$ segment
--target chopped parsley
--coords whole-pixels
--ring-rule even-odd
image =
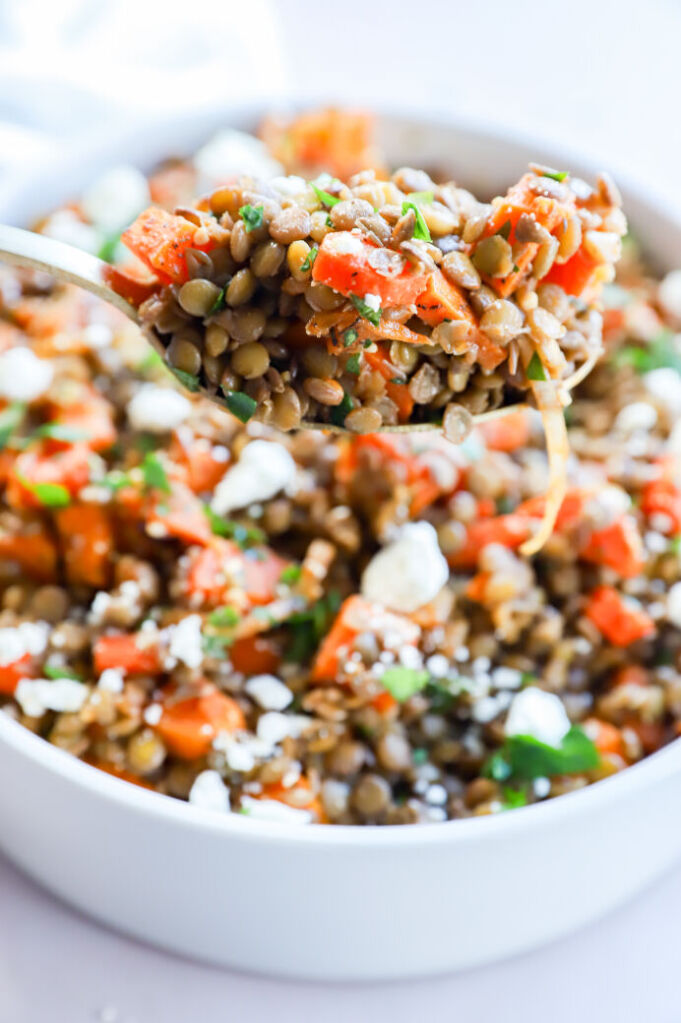
[[[398,702],[404,702],[427,685],[430,678],[429,671],[402,666],[394,666],[386,669],[380,680],[382,684]]]
[[[669,551],[677,555],[681,554],[681,534],[672,538],[669,543]]]
[[[330,208],[334,206],[341,201],[339,197],[334,196],[328,192],[320,188],[312,182],[311,186],[317,197],[322,204]]]
[[[507,810],[516,809],[527,805],[528,800],[525,788],[516,788],[508,786],[504,786],[503,791],[502,809]]]
[[[339,405],[331,408],[330,418],[332,423],[337,426],[342,427],[344,424],[346,416],[351,412],[354,406],[352,400],[349,395],[345,392],[343,399]]]
[[[431,679],[427,684],[425,688],[425,696],[429,699],[430,709],[435,713],[445,713],[450,710],[455,700],[456,694],[450,689],[445,680],[439,680]]]
[[[328,594],[304,611],[294,613],[286,622],[292,638],[286,653],[286,660],[298,663],[304,663],[309,660],[316,651],[321,640],[330,627],[341,605],[341,594],[336,590],[330,590]]]
[[[406,379],[399,377],[393,377],[389,379],[389,383],[397,385],[406,385]]]
[[[226,301],[226,287],[223,287],[218,294],[213,304],[208,313],[208,317],[215,314],[225,307]]]
[[[86,439],[88,435],[85,431],[56,422],[43,424],[33,434],[33,439],[52,439],[70,443]]]
[[[61,679],[69,679],[81,682],[83,681],[82,676],[67,667],[45,664],[43,670],[44,677],[52,680]]]
[[[348,297],[359,314],[370,322],[375,326],[379,326],[381,315],[381,309],[375,309],[356,295],[351,293]]]
[[[413,203],[426,205],[434,202],[434,195],[433,191],[418,191],[409,193],[407,198]]]
[[[208,623],[216,627],[221,628],[232,627],[238,624],[240,620],[240,616],[236,609],[230,606],[224,606],[217,609],[210,614],[208,618]]]
[[[139,373],[145,374],[153,371],[160,367],[165,365],[164,361],[160,355],[155,349],[150,347],[148,352],[142,361],[137,365],[136,370]]]
[[[141,465],[145,488],[149,490],[157,490],[167,494],[171,493],[171,487],[166,472],[157,455],[153,452],[149,450],[145,455]]]
[[[107,474],[104,478],[98,481],[98,484],[116,492],[124,487],[132,485],[132,482],[128,474],[124,473],[119,470],[113,470]]]
[[[616,367],[631,365],[637,372],[642,374],[660,368],[671,368],[681,375],[681,355],[674,341],[675,335],[670,331],[662,331],[647,346],[626,346],[615,354],[612,361]]]
[[[348,347],[357,341],[358,337],[358,331],[352,328],[345,331],[343,335],[343,343],[345,347]]]
[[[195,393],[199,391],[199,380],[198,376],[173,367],[169,367],[173,374],[182,385],[190,391]]]
[[[296,564],[292,564],[287,566],[283,569],[279,578],[279,582],[285,585],[293,585],[299,581],[302,573],[302,569],[300,565]]]
[[[24,477],[18,476],[19,480],[22,485],[32,493],[43,506],[56,508],[65,507],[69,505],[71,501],[71,496],[69,490],[61,484],[53,483],[32,483]]]
[[[262,204],[254,207],[250,204],[246,204],[239,209],[239,213],[245,225],[246,232],[250,232],[261,227],[263,223],[264,208]]]
[[[21,423],[26,412],[26,407],[23,403],[13,402],[4,410],[0,414],[0,452],[5,448],[11,436]]]
[[[489,758],[483,770],[485,775],[501,782],[512,780],[527,781],[540,777],[580,773],[596,768],[600,762],[600,756],[594,744],[581,727],[573,725],[563,739],[560,747],[552,747],[528,735],[517,735],[508,737],[502,747]]]
[[[538,354],[534,352],[527,368],[527,379],[535,381],[546,381],[546,374],[542,363]]]
[[[227,657],[226,648],[231,645],[232,639],[228,637],[221,637],[214,635],[204,635],[202,637],[202,651],[208,657],[218,660],[223,660]]]
[[[562,171],[558,171],[552,170],[548,168],[542,171],[541,176],[546,177],[559,182],[563,182],[568,176],[570,172]]]
[[[110,264],[115,262],[116,255],[116,251],[121,241],[121,231],[107,236],[97,252],[97,257],[101,260]]]
[[[412,762],[417,766],[425,764],[428,760],[429,755],[427,749],[422,747],[417,747],[412,750]]]
[[[243,392],[224,390],[226,405],[229,411],[243,423],[249,422],[257,408],[257,402],[252,398]]]
[[[306,272],[312,269],[316,260],[318,252],[318,247],[312,247],[303,263],[301,264],[300,269],[301,272]]]
[[[418,240],[423,240],[430,243],[432,240],[428,227],[420,207],[414,202],[406,200],[402,203],[401,211],[403,216],[411,210],[415,213],[416,220],[413,237]]]
[[[512,226],[510,219],[502,225],[496,233],[508,241],[511,231]]]
[[[360,353],[357,352],[351,355],[347,360],[345,366],[346,371],[359,376],[360,370]]]
[[[224,518],[215,513],[207,503],[203,507],[213,533],[218,536],[233,540],[240,547],[244,550],[251,546],[264,543],[266,539],[264,532],[256,526],[248,526]]]

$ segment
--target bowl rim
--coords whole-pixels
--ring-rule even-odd
[[[335,846],[363,848],[404,848],[494,840],[499,834],[548,827],[557,819],[597,811],[600,805],[660,782],[681,768],[681,738],[612,776],[558,797],[500,814],[408,826],[306,825],[251,819],[237,813],[217,813],[114,777],[47,742],[0,710],[0,743],[68,784],[127,811],[193,831],[245,841],[272,841],[295,846]],[[596,161],[579,147],[559,145],[528,132],[512,130],[489,121],[482,122],[458,116],[424,116],[416,106],[376,104],[372,109],[378,119],[415,120],[419,126],[458,134],[482,143],[500,143],[512,149],[531,149],[558,166],[577,167],[578,173],[597,174]],[[617,181],[636,204],[660,218],[669,220],[681,235],[681,213],[672,208],[656,189],[615,167]],[[256,121],[269,109],[262,100],[230,107],[208,107],[201,110],[201,117],[223,119],[226,126],[234,122]],[[52,170],[64,175],[86,153],[91,161],[111,150],[111,136],[104,136],[79,146]],[[115,136],[116,149],[124,153],[132,140],[138,139],[144,128],[138,125]],[[179,145],[188,119],[186,113],[180,117],[169,116],[161,120],[162,129],[177,129]],[[309,106],[309,98],[296,97],[288,104],[293,109]]]

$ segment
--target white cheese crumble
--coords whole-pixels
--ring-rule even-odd
[[[675,419],[681,415],[681,377],[673,368],[664,367],[649,371],[643,375],[643,381],[649,393],[663,405],[665,406],[671,418]]]
[[[112,342],[113,334],[111,327],[104,323],[92,322],[85,327],[81,335],[81,337],[86,346],[92,350],[96,350],[105,348]]]
[[[547,777],[539,777],[533,780],[532,786],[535,796],[539,799],[545,798],[549,795],[551,788],[551,780]]]
[[[528,735],[550,746],[559,747],[571,724],[562,702],[557,695],[543,691],[537,687],[530,686],[520,692],[513,698],[505,724],[505,734],[509,736],[518,735]]]
[[[676,627],[681,629],[681,582],[676,582],[670,588],[667,595],[666,617]]]
[[[205,770],[196,776],[189,793],[189,803],[202,809],[220,812],[230,812],[230,806],[229,791],[218,772],[214,770]]]
[[[677,269],[668,273],[658,286],[658,300],[665,312],[673,317],[677,320],[681,320],[681,269]]]
[[[267,148],[263,142],[251,135],[243,132],[226,129],[218,132],[195,154],[193,162],[200,178],[197,189],[199,194],[203,191],[241,175],[249,175],[265,180],[282,174],[283,167],[269,155]]]
[[[203,659],[202,637],[201,630],[202,620],[200,615],[190,615],[169,629],[170,638],[169,653],[171,657],[180,661],[190,668],[194,669],[199,667]]]
[[[82,683],[72,679],[63,678],[54,680],[40,679],[21,679],[18,684],[14,695],[24,714],[30,717],[40,717],[48,710],[60,712],[75,712],[81,709],[88,695],[88,687]]]
[[[144,175],[135,167],[126,164],[110,168],[92,183],[81,199],[81,207],[86,216],[95,226],[108,233],[114,232],[131,222],[150,202],[148,182]]]
[[[122,692],[124,687],[124,677],[125,671],[121,668],[108,668],[103,671],[98,681],[97,685],[98,689],[117,694]]]
[[[362,255],[364,247],[359,237],[347,231],[340,231],[342,232],[330,233],[325,237],[323,246],[325,250],[329,250],[340,255]]]
[[[288,449],[279,443],[261,440],[253,440],[245,447],[237,464],[231,467],[217,486],[211,504],[212,511],[219,515],[226,515],[235,509],[244,508],[255,503],[268,500],[293,483],[296,476],[296,464]]]
[[[31,349],[24,347],[14,347],[0,355],[0,398],[10,401],[31,402],[41,397],[51,385],[54,373],[51,363],[36,356]]]
[[[128,406],[128,419],[133,429],[159,434],[174,430],[187,419],[191,411],[191,402],[179,392],[152,384],[143,384],[132,398]]]
[[[275,800],[263,799],[257,799],[244,795],[241,799],[241,807],[247,816],[256,819],[279,823],[308,824],[312,823],[312,814],[308,810],[291,807],[284,803]]]
[[[71,210],[64,209],[53,213],[43,227],[42,233],[54,239],[91,253],[96,254],[101,247],[103,239],[99,231],[84,222]]]
[[[270,187],[283,196],[290,197],[296,197],[302,195],[306,192],[308,187],[305,179],[297,175],[289,175],[287,176],[279,175],[272,178],[269,182]]]
[[[161,705],[156,703],[152,703],[146,708],[143,715],[145,723],[152,727],[157,726],[160,722],[163,715],[163,709]]]
[[[657,410],[649,402],[640,401],[624,406],[616,417],[614,425],[616,429],[624,433],[630,433],[638,430],[647,432],[653,429],[657,422],[658,417]]]
[[[430,601],[437,595],[449,578],[449,570],[446,560],[440,550],[435,529],[428,522],[416,522],[403,526],[396,539],[374,555],[364,571],[361,582],[362,595],[369,600],[403,613],[411,613]]]
[[[364,303],[371,309],[376,312],[380,311],[381,305],[380,295],[375,294],[371,293],[367,293],[364,297]]]
[[[46,622],[26,622],[14,627],[0,628],[0,667],[15,663],[27,654],[38,656],[44,652],[47,646],[50,629]]]
[[[246,693],[256,701],[262,709],[270,711],[282,711],[293,701],[293,693],[281,680],[270,674],[261,674],[250,678],[244,686]]]

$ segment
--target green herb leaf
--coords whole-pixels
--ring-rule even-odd
[[[546,381],[546,374],[543,365],[537,352],[534,352],[527,368],[527,379],[535,381]]]
[[[172,373],[183,386],[190,391],[195,393],[199,391],[200,384],[198,376],[173,367],[169,367]]]
[[[328,192],[320,188],[313,183],[310,184],[320,202],[327,207],[331,208],[341,201],[339,197],[334,196]]]
[[[660,368],[671,368],[681,375],[681,354],[675,344],[675,335],[669,331],[664,331],[657,335],[647,346],[626,346],[615,353],[612,361],[615,366],[631,365],[637,372],[642,374]]]
[[[239,209],[239,213],[245,225],[246,231],[250,232],[261,227],[263,222],[264,208],[262,204],[254,207],[250,204],[246,204]]]
[[[525,789],[521,788],[517,789],[506,785],[503,789],[503,794],[502,809],[507,810],[516,809],[527,805],[527,793]]]
[[[114,262],[116,252],[121,240],[121,232],[117,232],[109,236],[105,239],[97,252],[97,257],[101,260],[110,264]]]
[[[53,423],[47,423],[38,428],[32,436],[36,439],[54,439],[69,443],[87,439],[87,432],[55,422]]]
[[[419,191],[408,193],[408,199],[414,203],[427,205],[434,203],[434,195],[433,191]]]
[[[300,269],[301,272],[306,272],[312,269],[318,254],[318,247],[312,247],[303,263],[301,264]]]
[[[554,180],[560,182],[564,181],[568,176],[570,172],[560,171],[556,171],[548,169],[542,171],[542,174],[540,175]]]
[[[285,585],[293,585],[299,581],[302,573],[302,569],[300,565],[296,564],[292,564],[287,566],[283,569],[279,578],[279,582]]]
[[[429,755],[427,749],[419,747],[412,750],[412,762],[416,765],[423,765],[428,761]]]
[[[257,409],[257,402],[246,394],[244,392],[224,390],[227,409],[237,418],[244,423],[249,421]]]
[[[286,661],[302,664],[307,662],[316,651],[321,640],[330,627],[338,611],[342,599],[340,593],[335,590],[330,590],[328,594],[304,611],[294,613],[285,623],[291,635],[291,641],[286,652]]]
[[[389,381],[390,383],[398,385],[404,385],[406,384],[406,380],[405,378],[397,377],[392,377]]]
[[[346,417],[353,408],[353,402],[349,395],[345,392],[343,399],[339,405],[331,408],[330,417],[332,423],[337,426],[342,427],[344,424]]]
[[[670,552],[677,555],[681,554],[681,535],[677,535],[670,540],[669,544],[669,548]]]
[[[166,493],[171,493],[171,487],[166,472],[157,455],[153,452],[147,452],[141,464],[145,487],[150,490],[156,490]]]
[[[99,485],[106,487],[114,492],[116,492],[124,487],[132,485],[132,482],[128,474],[124,473],[119,470],[113,470],[102,479],[98,481]]]
[[[82,676],[67,667],[45,664],[43,667],[43,673],[44,677],[52,680],[59,679],[70,679],[81,682],[83,681]]]
[[[509,220],[504,223],[495,234],[502,236],[506,240],[508,240],[511,232],[511,221]]]
[[[224,606],[215,610],[209,615],[208,620],[210,624],[218,628],[232,627],[238,624],[240,620],[240,616],[236,609],[230,606]]]
[[[69,505],[71,501],[71,496],[67,488],[61,484],[49,483],[32,483],[24,477],[19,476],[20,483],[33,494],[41,504],[47,507],[65,507]]]
[[[227,648],[232,644],[232,639],[228,637],[222,637],[214,635],[202,635],[202,651],[207,656],[217,660],[224,660],[227,656]]]
[[[508,737],[501,749],[490,757],[482,773],[498,781],[504,781],[511,778],[527,781],[540,777],[551,777],[556,775],[581,773],[596,768],[600,762],[600,756],[593,742],[579,726],[574,725],[564,737],[560,747],[552,747],[528,735],[518,735]]]
[[[158,352],[149,346],[149,350],[142,361],[136,366],[136,372],[143,374],[149,373],[165,365],[164,361]]]
[[[343,343],[345,347],[348,347],[357,341],[358,337],[358,332],[352,328],[345,331],[343,335]]]
[[[346,371],[359,376],[360,370],[360,353],[353,353],[347,360],[345,366]]]
[[[380,680],[382,684],[398,702],[404,702],[427,685],[430,678],[429,671],[399,666],[394,666],[386,669]]]
[[[416,220],[413,237],[418,240],[423,240],[430,243],[432,240],[428,227],[420,207],[414,202],[406,200],[403,201],[401,211],[403,216],[407,214],[409,210],[413,210],[415,214]]]
[[[379,326],[381,315],[381,309],[374,309],[358,296],[351,293],[348,297],[359,314],[370,322],[375,326]]]
[[[267,539],[265,533],[257,527],[244,525],[224,518],[216,514],[208,504],[204,504],[203,508],[212,530],[215,535],[234,540],[241,549],[246,549],[255,545],[263,544]]]
[[[225,297],[226,295],[226,287],[223,287],[220,291],[208,313],[208,317],[215,314],[225,307],[226,301]]]
[[[4,410],[0,414],[0,451],[4,450],[11,436],[21,423],[26,412],[26,408],[25,404],[17,402],[13,402]]]

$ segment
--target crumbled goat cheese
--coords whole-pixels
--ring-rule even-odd
[[[21,679],[18,684],[14,695],[24,714],[30,717],[40,717],[48,710],[60,712],[75,712],[81,709],[88,695],[88,687],[82,683],[72,679],[63,678],[54,680],[40,679]]]
[[[159,387],[153,384],[143,384],[128,404],[128,418],[131,426],[136,430],[160,434],[174,430],[188,418],[192,408],[191,403],[184,395],[165,387]]]
[[[193,162],[199,176],[197,193],[213,188],[218,184],[223,183],[233,177],[248,175],[265,180],[281,175],[283,167],[270,156],[264,143],[250,134],[228,129],[217,132],[195,155]]]
[[[396,539],[381,550],[371,559],[362,576],[361,590],[364,597],[401,613],[411,613],[431,601],[443,587],[449,578],[448,565],[440,550],[435,529],[428,522],[417,522],[403,526]]]
[[[50,629],[46,622],[26,622],[14,627],[0,628],[0,667],[15,663],[27,654],[38,656],[44,652],[47,646]]]
[[[450,664],[446,656],[442,654],[433,654],[427,659],[425,667],[433,678],[440,679],[446,677],[450,668]]]
[[[667,595],[666,617],[676,627],[681,629],[681,582],[676,582],[670,588]]]
[[[127,164],[111,168],[102,174],[85,192],[81,200],[81,207],[87,218],[103,231],[111,233],[130,223],[150,202],[149,186],[146,177],[136,168]]]
[[[245,691],[250,696],[265,710],[278,711],[284,710],[293,700],[293,693],[282,681],[270,674],[261,674],[250,678],[245,685]]]
[[[98,689],[117,694],[122,692],[124,687],[124,670],[121,668],[110,668],[104,670],[100,676],[97,685]]]
[[[675,419],[681,415],[681,377],[674,368],[664,367],[649,371],[643,375],[643,381],[649,393],[656,399],[665,406],[671,418]]]
[[[169,629],[170,637],[169,653],[171,657],[180,661],[190,668],[198,668],[202,662],[203,658],[202,637],[201,630],[202,620],[200,615],[190,615]]]
[[[296,464],[289,451],[280,443],[261,440],[253,440],[245,447],[237,464],[230,468],[216,488],[211,505],[212,511],[219,515],[226,515],[235,509],[244,508],[255,503],[268,500],[292,483],[296,475]]]
[[[159,724],[163,715],[163,707],[159,704],[153,703],[146,708],[143,715],[145,723],[152,727],[154,727]]]
[[[101,247],[103,240],[100,232],[90,225],[83,222],[73,211],[65,209],[53,213],[43,227],[42,233],[52,238],[93,254],[97,253]]]
[[[658,417],[657,410],[649,402],[637,401],[622,408],[616,417],[614,427],[624,433],[630,433],[639,430],[648,432],[653,429],[657,422]]]
[[[362,254],[364,246],[359,237],[346,231],[342,232],[332,233],[326,236],[325,245],[325,250],[330,250],[340,255],[357,255]]]
[[[545,777],[541,777],[534,779],[532,786],[534,794],[539,800],[545,798],[549,795],[551,788],[551,782],[549,778]]]
[[[299,196],[305,193],[308,187],[305,179],[297,175],[291,175],[285,176],[279,175],[274,177],[268,182],[270,186],[282,196],[291,197]]]
[[[505,666],[499,666],[492,671],[491,676],[493,685],[498,689],[516,689],[520,687],[522,683],[522,672],[516,669]]]
[[[302,809],[291,807],[284,803],[278,801],[266,799],[256,799],[245,795],[241,797],[242,811],[251,818],[285,824],[310,824],[312,820],[312,815],[310,811]]]
[[[681,321],[681,270],[677,269],[668,273],[660,283],[658,287],[658,300],[664,311],[669,315],[676,319]]]
[[[38,357],[27,347],[14,347],[0,355],[0,398],[10,401],[25,402],[29,403],[41,397],[51,385],[54,373],[51,363]]]
[[[87,325],[82,332],[81,337],[86,346],[92,350],[104,348],[111,344],[113,337],[113,331],[107,324],[94,322]]]
[[[604,528],[614,522],[631,507],[631,499],[629,495],[623,488],[613,484],[609,484],[599,489],[588,501],[586,510],[598,528]]]
[[[229,791],[218,772],[214,770],[203,770],[195,779],[190,790],[188,799],[189,803],[202,809],[210,810],[218,812],[230,812],[230,802]]]
[[[510,707],[505,726],[505,734],[509,736],[518,735],[528,735],[550,746],[559,747],[571,724],[562,702],[557,695],[543,691],[537,687],[529,686],[514,697]]]
[[[380,311],[381,305],[380,296],[376,294],[371,293],[367,293],[364,297],[364,303],[371,309],[376,312]]]
[[[256,731],[258,738],[274,746],[290,734],[289,727],[289,720],[287,716],[277,711],[269,711],[260,716],[257,724]]]

